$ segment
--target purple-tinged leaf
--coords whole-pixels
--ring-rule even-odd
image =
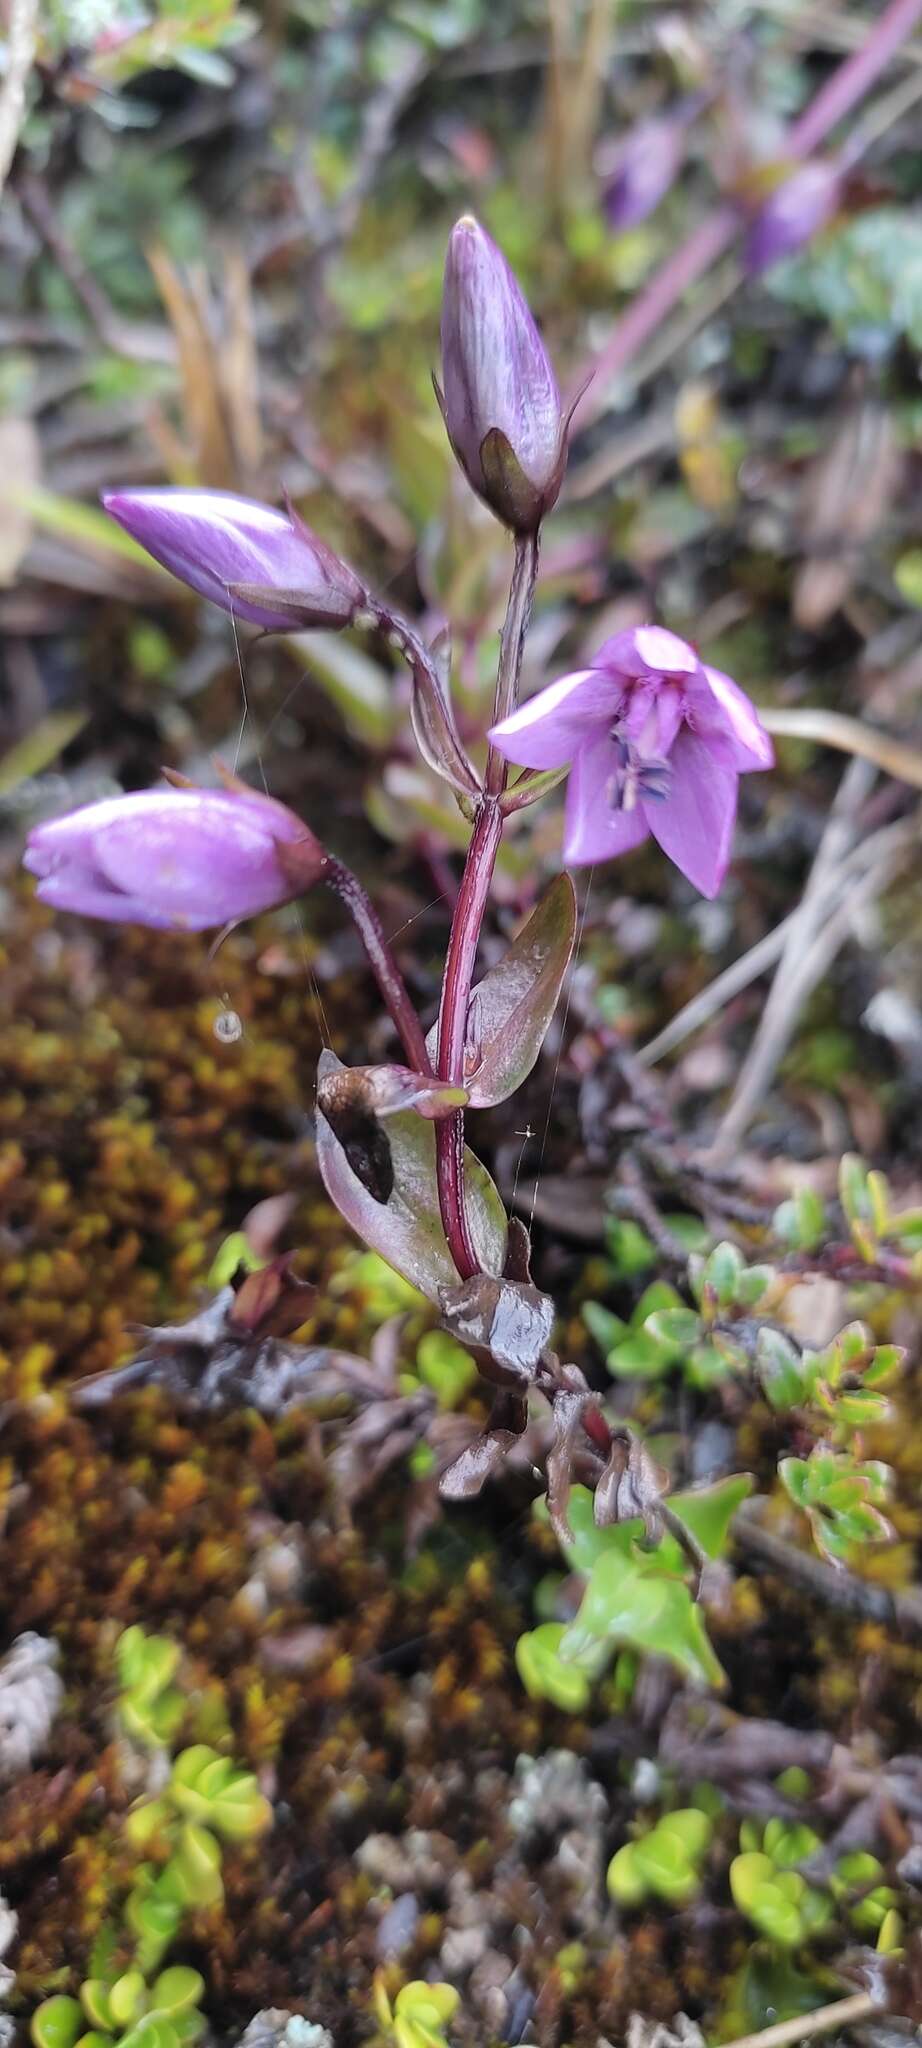
[[[525,771],[516,782],[508,786],[501,799],[501,807],[505,816],[527,807],[540,800],[566,779],[569,770],[568,766],[542,771]]]
[[[579,1374],[582,1385],[556,1392],[553,1405],[554,1442],[546,1461],[548,1515],[558,1540],[563,1545],[573,1540],[568,1518],[568,1509],[573,1473],[573,1467],[584,1411],[590,1398],[589,1390],[583,1377]],[[570,1368],[571,1373],[576,1377],[576,1368]]]
[[[430,1121],[447,1116],[467,1102],[466,1090],[401,1066],[383,1065],[351,1069],[342,1066],[318,1080],[317,1107],[332,1128],[356,1177],[378,1203],[387,1203],[393,1190],[394,1178],[390,1142],[382,1120],[411,1110]]]
[[[575,937],[577,910],[574,888],[568,873],[558,875],[505,955],[473,990],[468,1021],[468,1046],[465,1057],[465,1079],[471,1108],[493,1106],[512,1096],[534,1067],[557,1003],[570,960]],[[434,1059],[437,1048],[437,1027],[433,1027],[426,1044]]]
[[[476,798],[481,792],[481,782],[464,748],[456,727],[447,687],[442,681],[435,661],[426,661],[410,647],[408,651],[412,677],[410,712],[413,731],[419,751],[429,767],[461,794]],[[450,640],[447,656],[450,662]]]
[[[669,1484],[669,1474],[656,1463],[644,1445],[631,1433],[622,1430],[614,1435],[608,1462],[596,1486],[593,1505],[595,1525],[600,1529],[642,1517],[645,1537],[650,1542],[657,1541],[662,1533],[661,1500]]]
[[[397,1064],[383,1064],[358,1068],[341,1068],[324,1076],[318,1085],[318,1105],[332,1123],[337,1109],[348,1105],[384,1119],[411,1109],[428,1120],[438,1120],[465,1106],[468,1100],[467,1091],[463,1088]]]
[[[532,1380],[551,1334],[555,1314],[553,1301],[533,1286],[479,1274],[467,1281],[440,1289],[439,1299],[445,1326],[454,1337],[490,1352],[494,1359],[524,1381]]]
[[[439,1482],[439,1494],[443,1499],[462,1500],[478,1496],[487,1480],[498,1472],[507,1456],[525,1430],[528,1419],[527,1397],[509,1393],[500,1393],[495,1399],[487,1429],[463,1450],[444,1471]]]
[[[532,1277],[530,1268],[531,1240],[529,1231],[520,1217],[511,1216],[508,1223],[507,1250],[503,1278],[525,1285],[532,1285]]]
[[[436,1175],[434,1132],[430,1123],[411,1110],[394,1115],[386,1121],[394,1186],[387,1202],[377,1202],[351,1168],[345,1152],[323,1113],[317,1120],[318,1163],[328,1195],[348,1223],[367,1245],[437,1304],[441,1288],[457,1285],[458,1276],[441,1226]],[[468,1150],[465,1155],[465,1178],[468,1216],[474,1251],[484,1272],[501,1274],[506,1252],[506,1219],[500,1198],[485,1168]],[[320,1087],[343,1067],[334,1053],[327,1049],[321,1055],[318,1072]]]

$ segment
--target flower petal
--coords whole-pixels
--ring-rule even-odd
[[[694,674],[700,665],[698,656],[692,647],[673,632],[654,624],[646,624],[624,630],[608,639],[599,650],[595,658],[597,666],[638,680],[650,677],[685,677]]]
[[[721,758],[741,772],[771,768],[774,764],[774,751],[772,742],[748,696],[729,676],[712,667],[705,667],[702,672],[705,683],[692,682],[687,693],[687,721],[692,730],[703,738],[719,743],[713,750],[716,758]]]
[[[679,735],[669,756],[672,778],[668,794],[662,802],[643,805],[647,822],[660,847],[704,896],[716,896],[727,871],[735,821],[738,777],[735,769],[715,758],[710,742],[685,728]]]
[[[140,831],[136,819],[129,814],[108,825],[95,839],[95,861],[101,873],[115,888],[139,900],[152,900],[163,915],[204,929],[267,908],[285,894],[271,841],[263,825],[248,810],[247,801],[215,807],[212,792],[195,801],[197,793],[187,792],[187,804],[149,813]]]
[[[617,715],[624,695],[614,677],[594,668],[567,674],[545,688],[492,729],[488,737],[504,757],[524,767],[548,771],[566,765],[595,731],[604,736]]]
[[[39,900],[53,908],[83,916],[100,918],[110,922],[132,923],[155,929],[172,929],[175,921],[151,907],[141,900],[132,898],[110,888],[103,878],[70,868],[58,874],[49,874],[39,881],[36,892]]]
[[[570,773],[567,791],[563,855],[566,865],[582,865],[609,860],[638,846],[649,835],[649,825],[640,806],[631,811],[619,810],[612,805],[612,784],[619,765],[616,750],[606,734],[580,748]]]

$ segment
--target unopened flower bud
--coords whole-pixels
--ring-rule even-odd
[[[804,163],[774,189],[751,221],[744,247],[744,262],[749,275],[756,275],[782,259],[794,253],[829,223],[837,211],[842,197],[843,175],[836,165],[826,160],[817,159]]]
[[[466,216],[452,230],[447,253],[441,323],[442,385],[436,389],[452,448],[472,487],[508,527],[520,533],[534,532],[558,496],[566,464],[566,423],[554,373],[535,323],[515,277],[501,253],[476,220]]]
[[[603,183],[603,209],[609,226],[618,232],[639,225],[652,213],[675,181],[685,149],[686,119],[664,115],[641,121],[632,128],[611,156],[603,157],[600,167]]]
[[[127,794],[93,803],[61,818],[37,826],[29,836],[23,864],[39,878],[37,896],[53,907],[87,916],[163,929],[202,930],[255,915],[299,896],[323,875],[329,856],[303,822],[284,805],[255,791],[167,788]]]
[[[310,627],[338,628],[350,625],[366,600],[365,590],[350,568],[291,511],[285,512],[225,492],[166,488],[105,492],[104,509],[162,566],[227,612],[265,629],[291,632]]]

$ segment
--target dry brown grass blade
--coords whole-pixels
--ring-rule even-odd
[[[236,481],[236,459],[222,393],[218,354],[211,331],[206,281],[199,271],[185,281],[162,246],[152,244],[145,252],[177,342],[184,423],[189,438],[175,436],[166,422],[156,415],[151,424],[175,478],[183,482],[198,481],[214,487],[232,487]]]
[[[863,548],[880,530],[889,508],[901,464],[888,411],[874,400],[862,399],[852,403],[839,423],[829,445],[809,467],[803,486],[800,522],[805,558],[793,582],[792,609],[796,624],[814,631],[830,618],[848,596],[860,566]]]
[[[259,371],[252,298],[248,268],[241,249],[232,246],[225,254],[225,296],[227,331],[222,350],[223,380],[228,414],[241,482],[252,487],[258,475],[263,453],[263,435],[259,401]]]
[[[848,715],[817,708],[805,707],[788,709],[764,709],[759,713],[767,730],[774,735],[813,741],[868,761],[912,787],[922,788],[922,753],[899,739],[876,729]]]
[[[608,48],[613,29],[613,0],[591,0],[585,13],[570,0],[549,0],[550,55],[547,73],[544,122],[547,189],[552,202],[587,174],[602,100]]]

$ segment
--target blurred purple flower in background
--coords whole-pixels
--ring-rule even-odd
[[[442,386],[435,387],[452,448],[472,487],[506,525],[518,532],[533,532],[557,499],[566,465],[566,424],[554,371],[521,289],[501,252],[475,219],[466,216],[456,224],[450,237],[446,262],[441,327]]]
[[[841,202],[844,179],[844,172],[829,160],[815,159],[804,163],[778,184],[752,219],[745,240],[743,253],[746,269],[752,275],[758,274],[783,258],[795,252],[831,221]]]
[[[37,894],[46,904],[83,915],[162,929],[201,930],[252,916],[298,896],[323,874],[328,856],[306,826],[284,805],[254,791],[165,788],[109,797],[34,828],[29,835],[23,864],[39,878]]]
[[[161,488],[104,492],[103,507],[154,559],[191,587],[237,617],[270,630],[292,631],[313,626],[342,627],[350,624],[365,601],[364,588],[348,566],[292,512],[285,512],[221,491]]]
[[[678,113],[652,117],[638,122],[612,151],[602,152],[599,168],[603,183],[602,205],[609,226],[618,232],[639,224],[652,213],[675,181],[685,151],[687,116]]]
[[[532,770],[554,770],[572,762],[567,794],[563,859],[574,866],[603,861],[638,846],[651,833],[670,859],[706,897],[717,894],[729,864],[739,774],[773,765],[773,746],[748,698],[729,677],[702,664],[689,644],[657,625],[644,625],[621,632],[603,644],[592,667],[567,675],[550,685],[492,729],[490,740],[507,759]]]

